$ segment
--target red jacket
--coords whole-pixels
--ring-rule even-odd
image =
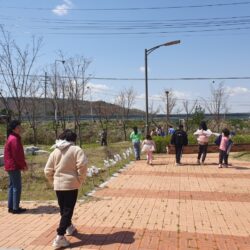
[[[5,145],[4,150],[4,160],[5,170],[7,171],[18,170],[22,170],[26,168],[27,166],[25,159],[23,147],[21,141],[21,137],[18,135],[14,133],[13,133],[11,134],[10,134]]]

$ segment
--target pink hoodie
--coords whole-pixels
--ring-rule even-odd
[[[219,148],[220,150],[225,151],[227,150],[227,144],[229,140],[229,138],[223,135],[221,139],[221,142]]]

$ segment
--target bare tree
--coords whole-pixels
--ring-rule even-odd
[[[0,26],[0,30],[2,37],[0,40],[0,63],[1,81],[4,85],[10,96],[14,102],[17,113],[17,117],[21,120],[23,108],[24,108],[24,101],[23,97],[27,91],[27,88],[29,83],[29,79],[40,49],[42,44],[42,38],[36,39],[33,37],[32,41],[32,45],[26,45],[24,49],[18,46],[16,42],[11,37],[10,33],[4,30],[3,26]]]
[[[164,104],[165,108],[165,112],[167,115],[166,124],[167,122],[167,129],[168,131],[168,127],[170,123],[170,119],[169,117],[173,111],[173,110],[176,105],[177,99],[173,91],[171,90],[173,89],[165,89],[164,94],[162,97],[162,99],[165,105]]]
[[[132,106],[134,105],[135,99],[136,94],[132,86],[130,88],[122,90],[118,95],[116,99],[116,104],[120,106],[120,114],[122,119],[122,123],[124,135],[124,139],[126,142],[127,138],[127,123],[129,115],[131,111]]]
[[[160,111],[160,107],[159,104],[157,108],[154,108],[154,102],[152,101],[149,107],[149,115],[150,123],[151,123],[158,127],[158,125],[156,121],[155,120],[155,119],[157,115],[157,113],[158,115]]]
[[[33,132],[33,143],[36,145],[38,142],[38,137],[37,139],[38,131],[38,127],[39,115],[41,115],[41,107],[43,92],[41,81],[39,78],[34,76],[30,82],[29,83],[29,87],[28,85],[26,95],[24,98],[24,106],[26,113],[26,117]]]
[[[69,111],[68,107],[70,103],[69,98],[69,89],[68,80],[63,77],[59,76],[58,83],[58,89],[57,87],[58,93],[58,99],[59,97],[58,104],[58,108],[61,125],[62,129],[65,130],[66,128],[66,118],[69,114],[68,110]]]
[[[65,72],[67,77],[68,83],[67,81],[68,87],[68,96],[74,118],[74,123],[75,131],[77,132],[79,140],[79,144],[81,147],[82,143],[81,128],[80,120],[82,112],[82,103],[84,99],[85,89],[87,83],[89,82],[90,78],[86,73],[89,66],[91,62],[90,60],[85,58],[82,56],[77,56],[73,58],[66,59],[64,64],[65,68]]]
[[[99,101],[95,103],[94,107],[94,111],[97,116],[100,123],[102,129],[106,129],[106,131],[108,127],[108,123],[110,122],[111,117],[115,114],[116,110],[116,109],[115,105],[111,104],[107,104],[102,101]]]
[[[205,105],[209,113],[212,115],[215,122],[215,129],[216,127],[217,131],[220,131],[221,127],[221,124],[223,119],[222,115],[226,114],[228,111],[228,103],[227,105],[228,97],[228,93],[225,88],[223,82],[220,82],[216,88],[216,86],[213,81],[210,88],[211,92],[211,95],[210,100],[208,100],[202,99],[205,101]]]
[[[186,131],[190,130],[189,129],[189,121],[190,115],[194,112],[195,108],[197,105],[198,100],[195,100],[192,104],[190,100],[185,100],[181,103],[183,104],[183,108],[185,112],[186,116],[185,121],[186,127]]]

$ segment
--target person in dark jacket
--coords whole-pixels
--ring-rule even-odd
[[[178,166],[182,163],[180,162],[182,153],[183,147],[184,146],[188,145],[188,139],[187,134],[183,129],[183,124],[179,125],[179,129],[177,129],[174,133],[171,138],[171,144],[174,145],[175,145],[176,159],[176,166]]]
[[[22,185],[21,175],[21,171],[27,170],[27,165],[25,159],[23,147],[20,136],[21,130],[21,125],[20,121],[14,120],[9,123],[7,133],[7,141],[4,148],[4,169],[8,172],[9,180],[8,203],[8,212],[11,213],[18,214],[26,211],[26,209],[19,207],[20,202]]]
[[[108,130],[104,129],[103,130],[101,133],[101,146],[107,146],[107,131]]]

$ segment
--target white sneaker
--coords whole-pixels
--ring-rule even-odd
[[[70,236],[74,234],[75,231],[76,233],[76,229],[74,225],[72,223],[66,230],[66,235]]]
[[[64,236],[60,236],[58,234],[54,241],[52,245],[54,248],[55,249],[59,249],[63,247],[68,247],[70,244],[66,239]]]

